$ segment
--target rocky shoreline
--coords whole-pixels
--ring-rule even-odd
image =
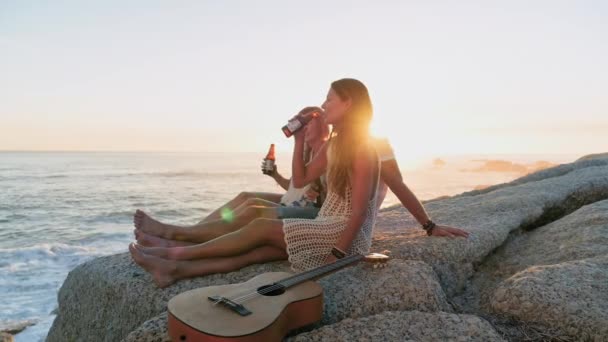
[[[608,341],[608,205],[608,155],[597,155],[534,173],[511,182],[428,202],[424,205],[436,222],[464,228],[472,233],[468,239],[427,238],[402,206],[385,209],[379,214],[372,251],[389,250],[393,259],[385,269],[371,269],[362,265],[343,270],[320,280],[325,295],[324,318],[317,326],[290,335],[289,340],[298,341],[406,340],[511,341],[527,340]],[[241,282],[263,272],[289,270],[286,262],[253,265],[236,272],[182,281],[166,289],[157,289],[147,274],[131,261],[127,253],[99,258],[80,265],[69,274],[60,291],[58,315],[48,335],[48,341],[168,341],[166,330],[166,303],[174,295],[196,287]]]
[[[13,336],[18,334],[24,330],[28,327],[36,324],[37,322],[33,320],[26,320],[17,323],[5,326],[0,331],[0,342],[13,342]]]

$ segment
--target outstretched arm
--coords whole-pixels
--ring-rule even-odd
[[[402,204],[414,217],[421,225],[429,221],[430,219],[422,204],[410,189],[406,185],[403,181],[398,165],[395,159],[392,159],[382,162],[381,175],[382,179],[398,198]],[[468,237],[469,233],[460,229],[448,226],[436,225],[431,232],[433,236],[439,236],[458,237],[456,236]]]

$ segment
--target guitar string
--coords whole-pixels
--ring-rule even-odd
[[[257,296],[265,294],[284,287],[285,286],[281,284],[277,284],[264,289],[260,291],[254,291],[248,294],[232,299],[233,302],[240,304]],[[345,259],[341,262],[337,262],[333,266],[340,267],[346,265],[356,260],[359,255],[355,255],[353,259]],[[305,272],[287,279],[289,280],[298,282],[310,276]],[[319,272],[322,274],[326,272]]]
[[[261,295],[277,290],[285,286],[281,284],[276,284],[262,290],[260,291],[255,290],[250,293],[234,299],[232,299],[232,301],[239,304],[258,296]],[[293,277],[289,278],[290,282],[295,281],[299,281],[305,279],[305,278],[302,273]]]
[[[236,298],[231,301],[237,304],[241,304],[253,298],[266,293],[271,292],[285,286],[277,284],[265,289],[261,291],[255,291],[243,296]],[[306,272],[286,279],[287,280],[293,281],[297,279],[299,281]],[[214,306],[220,303],[221,299],[213,302]],[[380,262],[381,265],[384,262]],[[347,264],[351,262],[345,263]]]
[[[230,300],[238,304],[242,303],[255,297],[261,295],[265,294],[284,287],[285,286],[281,284],[277,284],[260,291],[254,291],[248,294],[239,297]],[[337,262],[333,265],[339,268],[346,265],[350,263],[362,255],[355,255],[350,258],[341,260],[341,263]],[[306,277],[311,277],[307,273],[309,272],[305,272],[300,274],[290,277],[284,280],[288,280],[291,282],[295,281],[298,282],[301,280],[305,280]],[[326,272],[320,272],[321,275]],[[215,305],[220,302],[214,302]]]
[[[255,291],[250,293],[250,294],[239,297],[236,298],[231,301],[235,302],[237,304],[241,304],[251,299],[256,297],[281,288],[283,285],[278,284],[280,285],[274,285],[261,291]],[[292,278],[287,278],[291,281],[296,280],[300,281],[301,276],[299,276]],[[219,302],[214,302],[215,305]]]
[[[231,300],[236,303],[242,303],[255,297],[261,295],[268,293],[281,288],[284,285],[278,284],[265,289],[261,291],[254,291],[249,294]],[[349,258],[341,260],[343,262],[337,262],[333,265],[339,268],[346,265],[356,260],[360,255],[354,255]],[[311,277],[305,272],[286,279],[292,282],[294,281],[299,282],[300,280],[304,280],[308,277]],[[320,272],[321,275],[326,272]]]
[[[284,287],[285,286],[281,284],[277,284],[260,291],[254,291],[246,295],[231,300],[236,303],[242,303],[255,297],[261,295],[265,294]],[[306,279],[304,278],[311,276],[305,272],[287,279],[293,281],[297,280],[296,282],[300,281]],[[336,266],[342,266],[342,264],[347,264],[351,262],[350,259],[347,263],[344,259],[342,263],[336,263]],[[323,272],[319,272],[322,274]]]

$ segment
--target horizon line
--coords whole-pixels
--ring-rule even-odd
[[[116,150],[31,150],[27,149],[21,150],[8,150],[0,149],[0,153],[219,153],[260,153],[260,151],[219,151],[197,150]],[[443,153],[437,153],[429,154],[430,158],[438,156],[476,155],[559,155],[563,156],[596,154],[601,152],[560,153],[558,152],[536,153],[523,152],[495,153],[483,153],[463,152],[461,153],[451,153],[447,154]],[[283,151],[279,150],[278,152],[288,153],[292,151]]]

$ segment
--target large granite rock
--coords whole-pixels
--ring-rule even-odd
[[[536,323],[557,328],[564,333],[571,336],[576,336],[579,340],[602,341],[608,341],[608,255],[598,257],[551,265],[531,267],[514,275],[500,285],[495,292],[491,302],[492,309],[496,312],[512,316],[521,321]]]
[[[289,271],[288,262],[281,262],[253,265],[236,272],[207,276],[179,282],[165,289],[157,288],[148,274],[133,262],[129,253],[124,253],[95,259],[80,265],[70,272],[59,293],[58,299],[59,303],[58,314],[48,335],[47,341],[119,341],[147,320],[165,311],[168,300],[179,293],[198,287],[243,282],[260,273],[275,271]]]
[[[529,267],[537,265],[547,265],[599,256],[608,255],[608,199],[587,205],[564,217],[547,225],[530,232],[514,236],[491,258],[486,261],[486,265],[490,266],[495,277],[510,276]]]
[[[602,153],[592,154],[586,155],[578,159],[577,158],[577,162],[582,161],[594,160],[601,159],[608,159],[608,152],[606,153]]]
[[[121,342],[172,342],[168,334],[168,326],[167,328],[168,318],[166,311],[161,314],[148,320],[134,330],[125,337]]]
[[[384,298],[366,290],[367,279],[364,274],[349,278],[348,274],[356,274],[357,268],[340,274],[352,286],[359,285],[361,289],[352,291],[368,296],[375,302],[339,317],[339,312],[345,310],[338,301],[328,303],[326,325],[351,316],[358,319],[387,310],[450,311],[444,304],[445,296],[439,289],[433,279],[438,279],[448,298],[458,293],[474,272],[474,265],[482,264],[488,255],[505,242],[512,232],[536,228],[556,220],[587,204],[608,198],[608,159],[592,159],[544,170],[511,183],[477,192],[426,203],[426,207],[436,222],[465,228],[473,234],[467,239],[427,238],[404,208],[397,207],[381,212],[378,219],[377,231],[372,249],[376,251],[391,250],[394,266],[386,270],[389,279],[394,279],[391,269],[399,269],[405,277],[398,283],[405,291],[389,292]],[[263,272],[289,270],[286,262],[249,266],[237,272],[209,276],[182,281],[166,289],[156,289],[148,275],[131,261],[128,253],[97,259],[79,266],[70,273],[59,293],[59,313],[48,336],[49,341],[79,340],[94,341],[100,340],[115,341],[124,338],[143,323],[163,313],[167,302],[174,295],[196,287],[241,282]],[[338,296],[340,292],[348,294],[348,286],[341,291],[333,285],[326,288],[326,297]],[[390,303],[396,302],[395,308],[374,304],[382,301]],[[403,264],[396,259],[417,261]],[[428,287],[423,292],[416,292],[419,287]],[[399,265],[411,265],[404,268]]]
[[[483,287],[491,292],[481,298],[482,304],[497,313],[514,317],[519,320],[557,327],[568,335],[579,336],[594,340],[608,340],[608,199],[584,207],[561,219],[527,234],[516,236],[488,261],[482,271],[486,272],[486,278],[493,279],[494,283],[503,280],[495,289],[486,282]]]
[[[416,310],[429,312],[442,311],[451,312],[452,308],[448,303],[436,276],[431,267],[424,263],[415,261],[391,260],[385,268],[373,269],[368,265],[362,264],[342,270],[319,280],[324,290],[324,309],[323,318],[319,326],[338,322],[346,318],[355,318],[368,316],[392,310]],[[127,337],[124,341],[161,341],[168,338],[166,334],[166,313],[144,323]]]
[[[474,196],[491,192],[501,188],[513,186],[560,176],[567,174],[580,169],[596,166],[604,166],[608,165],[608,153],[603,154],[589,155],[579,158],[575,163],[563,164],[538,171],[519,178],[507,183],[498,184],[476,190],[468,191],[454,197],[470,196]]]
[[[323,327],[314,331],[303,333],[287,340],[293,342],[380,341],[426,341],[430,342],[439,341],[478,341],[483,342],[504,341],[488,322],[478,317],[469,315],[460,315],[442,312],[426,313],[415,311],[394,312],[388,311],[380,314],[358,319],[346,319],[338,323]]]
[[[403,207],[396,207],[383,211],[379,214],[373,247],[374,250],[390,250],[395,258],[425,261],[433,266],[439,277],[443,287],[449,297],[461,291],[466,281],[473,273],[473,266],[479,263],[494,250],[505,242],[510,233],[519,229],[530,229],[543,225],[568,214],[586,204],[608,198],[608,160],[602,159],[576,163],[568,167],[558,166],[559,172],[548,170],[541,171],[547,178],[502,187],[490,192],[469,196],[461,196],[426,203],[425,207],[433,219],[438,223],[464,228],[472,234],[466,239],[426,238],[419,225]]]

